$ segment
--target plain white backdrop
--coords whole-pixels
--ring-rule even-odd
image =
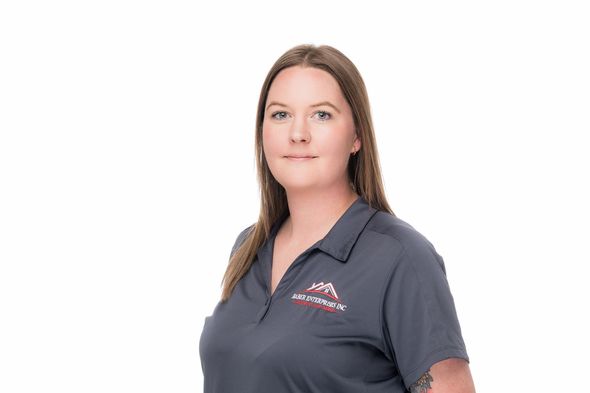
[[[444,258],[478,392],[534,391],[543,392],[585,390],[588,343],[589,186],[590,78],[590,14],[584,1],[396,2],[372,4],[344,1],[253,2],[121,1],[5,1],[0,6],[0,392],[202,392],[202,376],[197,346],[204,318],[212,312],[221,292],[221,279],[236,235],[257,219],[259,204],[254,162],[254,127],[257,101],[266,72],[285,50],[302,43],[333,45],[351,59],[360,70],[368,89],[387,196],[395,213],[427,237]]]

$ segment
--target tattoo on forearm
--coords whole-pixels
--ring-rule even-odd
[[[428,391],[431,387],[430,382],[434,381],[432,377],[429,372],[431,370],[429,369],[413,384],[410,387],[410,392],[413,393],[427,393]]]

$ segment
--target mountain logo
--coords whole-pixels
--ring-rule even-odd
[[[337,301],[339,300],[338,296],[336,292],[332,283],[330,283],[324,284],[323,282],[316,283],[314,283],[311,287],[306,289],[304,292],[317,293],[319,293],[324,294]]]
[[[292,294],[291,300],[295,304],[302,305],[308,307],[316,308],[333,313],[346,311],[348,306],[342,303],[336,291],[334,286],[331,282],[325,283],[321,281],[317,283],[315,281],[310,287],[304,290]]]

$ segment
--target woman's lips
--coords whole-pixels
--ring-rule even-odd
[[[286,156],[284,157],[294,161],[303,161],[310,160],[317,157],[311,156]]]

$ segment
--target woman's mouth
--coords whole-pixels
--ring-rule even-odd
[[[303,161],[310,160],[317,157],[318,156],[286,156],[284,157],[294,161]]]

